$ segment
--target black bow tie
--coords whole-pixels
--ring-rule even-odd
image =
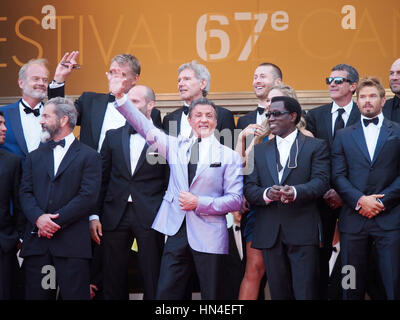
[[[189,107],[187,106],[183,106],[183,113],[184,111],[185,115],[188,115],[189,109]]]
[[[259,115],[261,115],[265,112],[265,108],[259,107],[257,107],[257,112],[258,110]]]
[[[235,224],[235,229],[233,230],[238,231],[242,230],[241,229],[241,227],[236,225]]]
[[[61,139],[63,140],[60,140],[57,142],[53,140],[49,141],[48,144],[53,150],[57,145],[58,145],[62,147],[63,149],[65,146],[65,139]]]
[[[25,104],[22,100],[21,98],[21,102],[24,107],[24,111],[26,114],[33,113],[35,117],[41,116],[40,115],[40,108],[42,105],[38,106],[40,107],[36,109],[33,109]]]
[[[115,102],[115,96],[111,94],[109,94],[108,101],[110,103]]]
[[[379,122],[379,118],[378,117],[374,117],[376,118],[368,119],[364,118],[363,121],[365,127],[366,127],[371,123],[375,124],[376,126]]]
[[[332,247],[333,252],[337,252],[338,251],[336,247]]]

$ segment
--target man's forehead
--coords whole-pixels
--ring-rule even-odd
[[[275,109],[280,109],[285,108],[285,104],[284,101],[280,100],[278,101],[273,101],[270,106],[270,109],[277,108]]]
[[[26,73],[31,76],[34,76],[38,74],[39,73],[45,72],[48,76],[49,72],[48,69],[43,65],[36,63],[35,63],[31,65],[26,69]]]
[[[400,58],[398,59],[392,64],[391,69],[392,70],[396,69],[396,70],[400,69]]]

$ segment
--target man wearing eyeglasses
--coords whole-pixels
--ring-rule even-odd
[[[389,75],[389,82],[391,90],[395,95],[393,98],[387,100],[383,108],[383,113],[386,118],[395,122],[400,123],[400,58],[395,60],[391,67]]]
[[[275,138],[259,144],[254,147],[254,169],[251,174],[245,177],[244,195],[249,202],[256,209],[256,218],[252,246],[262,250],[271,296],[273,300],[292,299],[318,299],[320,225],[320,217],[316,201],[328,190],[330,177],[329,153],[326,141],[305,136],[297,130],[296,125],[301,119],[301,108],[297,100],[289,97],[273,97],[267,116],[271,132]]]
[[[357,106],[352,99],[354,93],[356,89],[359,78],[357,70],[352,66],[345,64],[340,64],[333,67],[329,76],[326,80],[332,102],[318,107],[309,111],[306,116],[307,129],[311,131],[316,138],[325,139],[331,149],[336,132],[341,129],[357,122],[360,118],[360,113]],[[321,262],[320,299],[327,299],[327,292],[329,276],[329,261],[332,251],[332,242],[335,228],[340,209],[343,205],[342,199],[334,189],[330,188],[323,197],[319,204],[323,227],[323,246],[321,249]]]

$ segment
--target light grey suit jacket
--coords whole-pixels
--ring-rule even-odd
[[[152,124],[128,99],[117,109],[127,120],[147,141],[160,154],[167,159],[170,169],[170,176],[168,188],[156,217],[151,228],[170,236],[177,234],[186,216],[186,223],[188,242],[192,249],[200,252],[222,254],[228,254],[228,234],[225,216],[228,212],[240,210],[243,196],[243,183],[241,159],[235,151],[220,144],[218,140],[212,137],[211,148],[208,163],[200,163],[197,168],[196,175],[189,187],[188,182],[188,163],[190,156],[190,149],[193,143],[193,139],[189,139],[181,136],[175,137],[167,135]],[[198,207],[193,211],[184,211],[180,209],[178,197],[181,191],[187,191],[198,196]],[[146,159],[150,162],[155,159]]]

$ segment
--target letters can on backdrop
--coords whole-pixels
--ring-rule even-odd
[[[333,66],[339,63],[347,63],[356,67],[361,76],[372,75],[380,77],[385,87],[388,87],[388,71],[393,61],[400,56],[400,0],[299,1],[295,0],[251,0],[243,1],[221,0],[186,1],[180,0],[158,0],[146,1],[116,0],[112,1],[74,0],[64,1],[20,0],[16,1],[0,1],[0,96],[16,96],[20,94],[17,82],[17,73],[22,64],[33,58],[48,58],[52,78],[57,63],[65,51],[80,50],[79,62],[82,68],[75,71],[68,81],[67,94],[79,94],[83,91],[93,91],[104,92],[108,90],[105,75],[112,57],[119,53],[131,53],[138,57],[142,65],[141,83],[151,86],[158,93],[177,93],[177,68],[184,62],[195,60],[206,65],[211,73],[211,92],[250,91],[254,68],[260,63],[267,61],[280,65],[284,74],[284,81],[298,90],[326,90],[324,80]]]

